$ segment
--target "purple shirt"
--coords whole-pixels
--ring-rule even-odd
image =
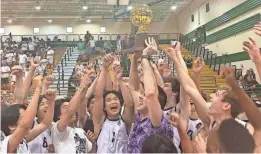
[[[174,134],[173,131],[172,126],[168,123],[167,119],[162,116],[161,123],[159,127],[153,127],[151,120],[148,118],[141,120],[141,117],[139,113],[137,114],[136,115],[136,121],[131,132],[130,133],[128,141],[128,145],[127,149],[128,153],[140,153],[142,148],[143,143],[147,138],[153,134],[162,134],[167,136],[173,139]]]

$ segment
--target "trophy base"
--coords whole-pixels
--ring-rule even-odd
[[[136,35],[131,37],[124,40],[123,41],[123,50],[120,52],[126,54],[136,53],[134,52],[139,52],[143,51],[146,47],[145,40],[150,37],[153,37],[155,40],[158,46],[159,44],[158,35],[156,35],[145,33],[138,33],[140,34],[136,34]]]

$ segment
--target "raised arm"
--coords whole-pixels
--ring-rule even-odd
[[[177,114],[179,113],[172,112],[170,113],[168,113],[168,120],[170,124],[178,129],[178,132],[180,137],[181,145],[183,153],[191,153],[195,152],[193,150],[193,144],[188,135],[187,134],[186,127],[187,129],[187,120],[182,118]]]
[[[156,65],[156,63],[155,65],[152,61],[151,63],[151,67],[152,66],[156,81],[158,86],[162,88],[164,88],[164,82],[162,77]]]
[[[47,99],[48,103],[48,108],[44,117],[43,121],[34,128],[30,130],[28,134],[25,138],[27,142],[29,142],[36,138],[39,135],[43,132],[51,125],[53,121],[54,111],[54,104],[56,95],[56,91],[54,90],[47,90],[45,94],[45,98]]]
[[[144,43],[148,46],[142,52],[142,63],[144,74],[144,80],[145,98],[146,96],[145,100],[147,104],[149,112],[149,116],[154,127],[159,127],[161,122],[163,112],[162,112],[160,104],[158,98],[158,91],[157,84],[155,78],[154,73],[151,66],[150,62],[148,58],[143,58],[154,53],[156,53],[157,49],[157,45],[155,42],[154,38],[148,38],[148,43],[146,39]]]
[[[248,118],[248,119],[254,128],[254,132],[253,136],[255,140],[256,144],[256,146],[261,146],[261,112],[260,112],[255,104],[238,84],[234,76],[234,69],[232,68],[227,68],[229,67],[225,68],[224,69],[223,71],[227,84],[230,85],[233,91],[236,95],[238,99],[238,104],[239,102],[243,110],[246,114]]]
[[[88,86],[91,84],[92,80],[89,74],[86,74],[81,81],[80,87],[79,88],[71,100],[68,106],[67,110],[67,114],[64,116],[58,121],[57,128],[59,132],[63,132],[66,128],[70,122],[71,119],[75,114],[80,104],[84,98],[84,96],[86,93]]]
[[[16,76],[16,79],[14,92],[15,100],[15,104],[23,104],[24,96],[23,78],[23,70],[21,66],[14,66],[12,69],[12,74]]]
[[[33,79],[34,73],[36,69],[40,64],[40,61],[39,60],[35,61],[34,61],[32,58],[30,62],[31,64],[31,65],[29,69],[28,74],[26,78],[23,86],[24,88],[24,95],[23,99],[24,97],[24,102],[27,102],[29,91],[30,91],[31,83]]]
[[[95,92],[95,102],[93,108],[93,118],[94,126],[95,130],[94,131],[95,135],[98,135],[100,130],[101,122],[102,124],[105,114],[104,116],[103,107],[103,92],[105,87],[106,81],[106,76],[109,72],[108,73],[108,68],[109,68],[113,61],[113,58],[111,54],[107,55],[103,58],[103,67],[99,76],[96,87]]]
[[[122,79],[122,69],[120,65],[115,65],[114,67],[115,77],[118,81],[120,86],[121,91],[124,101],[124,111],[122,117],[124,120],[127,126],[128,131],[132,130],[131,129],[132,123],[133,123],[135,118],[134,109],[134,105],[128,86],[127,88],[127,83],[125,83]]]
[[[169,48],[166,53],[167,53],[169,57],[173,60],[177,71],[180,82],[185,91],[193,101],[195,104],[196,109],[199,116],[202,121],[203,121],[204,125],[204,126],[208,127],[209,126],[211,122],[211,118],[209,116],[208,111],[208,107],[205,100],[203,98],[197,89],[196,85],[195,84],[188,74],[183,70],[181,65],[181,61],[184,61],[182,57],[181,59],[180,43],[178,42],[176,47],[175,49]]]
[[[50,85],[53,84],[55,78],[51,75],[46,77],[45,76],[45,80],[42,88],[42,95],[46,94],[47,90],[48,90]]]
[[[86,120],[88,118],[87,111],[87,104],[88,100],[93,94],[94,93],[98,78],[97,76],[90,86],[87,91],[85,95],[85,97],[83,101],[80,105],[78,109],[78,120],[79,126],[77,127],[83,128]],[[93,75],[92,74],[92,78],[94,77],[94,73],[95,73],[94,69],[90,69],[89,72],[91,71]]]
[[[39,97],[41,92],[41,88],[42,86],[40,82],[38,82],[37,87],[32,98],[31,102],[24,113],[22,118],[13,134],[11,136],[8,143],[8,150],[7,148],[8,153],[14,153],[17,148],[22,140],[23,140],[29,129],[32,127],[34,119],[36,115],[38,104]]]
[[[130,77],[129,84],[133,86],[134,90],[138,91],[140,86],[140,82],[136,82],[139,81],[140,81],[140,79],[138,73],[138,69],[137,60],[141,57],[141,53],[136,52],[133,57],[131,61],[130,75],[129,75]]]
[[[204,67],[204,62],[202,57],[198,57],[194,62],[193,69],[192,67],[193,71],[193,79],[196,86],[199,92],[201,93],[200,78],[200,73]]]
[[[243,48],[248,54],[250,58],[255,64],[259,77],[259,78],[261,82],[261,59],[260,50],[255,40],[251,38],[248,39],[251,41],[244,41],[243,46],[244,46]],[[261,28],[261,25],[260,26]],[[261,31],[260,32],[261,34]]]

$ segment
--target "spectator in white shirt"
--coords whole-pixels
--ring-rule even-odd
[[[21,47],[22,52],[23,51],[27,51],[28,47],[28,44],[24,41],[23,40]]]
[[[49,62],[50,65],[53,65],[54,59],[53,58],[54,54],[54,50],[52,49],[50,48],[52,47],[49,47],[47,53],[47,58]]]
[[[92,36],[90,42],[89,40],[89,45],[90,51],[91,53],[95,51],[95,41],[93,37]]]
[[[22,66],[23,70],[25,71],[27,60],[28,62],[28,57],[27,56],[23,51],[19,56],[19,65]]]
[[[11,70],[9,66],[8,67],[5,61],[2,65],[1,70],[1,82],[3,85],[4,86],[8,84],[9,82],[9,78]]]

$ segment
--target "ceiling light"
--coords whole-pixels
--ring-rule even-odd
[[[129,6],[128,5],[127,10],[132,10],[133,8],[133,6]]]
[[[87,10],[88,8],[88,6],[83,6],[82,9]]]
[[[36,10],[40,10],[42,8],[40,6],[36,6],[35,8]]]
[[[86,22],[90,23],[92,21],[89,19],[87,19]]]
[[[8,23],[12,23],[12,19],[10,17],[7,21]]]
[[[171,6],[171,10],[174,10],[178,7],[174,5],[175,6]]]
[[[46,20],[48,21],[48,23],[52,23],[52,19]]]

